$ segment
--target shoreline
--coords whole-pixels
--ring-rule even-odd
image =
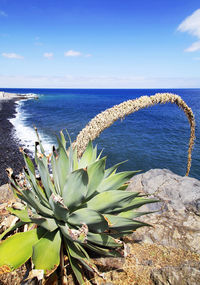
[[[19,174],[22,169],[24,165],[24,160],[19,150],[19,147],[22,147],[20,140],[13,136],[14,126],[9,120],[15,118],[17,105],[17,102],[21,100],[28,99],[38,98],[37,94],[21,94],[4,92],[0,92],[0,135],[1,133],[0,142],[0,186],[4,184],[8,183],[8,179],[6,171],[6,168],[11,167],[15,174]]]
[[[8,92],[0,91],[0,101],[5,100],[7,101],[8,100],[28,99],[37,99],[39,98],[36,94],[32,93],[23,94],[17,93],[12,93]]]

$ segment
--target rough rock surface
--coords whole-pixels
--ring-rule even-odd
[[[166,285],[164,284],[173,285],[195,285],[200,284],[200,272],[199,263],[193,264],[193,265],[189,264],[189,265],[185,264],[180,266],[174,267],[165,267],[160,269],[156,269],[152,271],[150,277],[153,283],[153,284],[160,285]]]
[[[141,208],[142,211],[158,211],[154,213],[143,217],[142,220],[151,224],[154,228],[147,228],[145,227],[137,230],[133,238],[136,240],[140,240],[146,242],[161,244],[167,246],[171,246],[200,253],[200,181],[193,178],[179,176],[166,169],[154,169],[142,174],[138,175],[133,178],[128,189],[130,191],[139,191],[146,194],[150,194],[150,197],[157,197],[162,202],[146,205]]]
[[[132,179],[128,189],[130,191],[138,191],[148,195],[153,198],[157,198],[160,202],[158,203],[146,205],[140,208],[141,211],[156,211],[155,213],[139,218],[145,222],[149,223],[154,227],[150,228],[145,227],[137,230],[133,235],[133,240],[152,244],[163,245],[167,247],[172,247],[177,249],[181,249],[200,254],[200,181],[193,178],[179,176],[166,169],[153,169],[145,173],[136,176]],[[183,264],[178,267],[165,267],[158,270],[153,270],[151,274],[151,279],[154,284],[200,284],[200,264],[185,264],[183,259]]]

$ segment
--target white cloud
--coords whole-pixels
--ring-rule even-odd
[[[178,26],[177,30],[181,32],[187,32],[192,35],[196,37],[200,40],[200,9],[197,9],[193,14],[189,16]],[[194,52],[200,50],[200,41],[196,41],[198,42],[194,42],[191,46],[184,50],[187,52]]]
[[[6,58],[13,59],[23,59],[24,57],[15,53],[2,53],[2,56]]]
[[[0,74],[0,86],[11,88],[149,88],[147,89],[154,88],[200,88],[200,77],[193,77],[189,78],[179,77],[169,78],[147,77],[130,76],[128,77],[96,76],[73,76],[69,75],[63,76],[8,76]]]
[[[85,57],[91,57],[93,55],[91,54],[86,54]]]
[[[49,52],[47,52],[43,54],[44,57],[50,59],[53,57],[53,53]]]
[[[82,55],[81,52],[72,50],[70,50],[66,52],[63,54],[67,57],[72,57],[81,56]]]
[[[196,41],[198,42],[194,42],[191,46],[184,50],[184,51],[189,52],[194,52],[200,50],[200,41]]]
[[[8,16],[4,11],[0,10],[0,16],[7,17]]]

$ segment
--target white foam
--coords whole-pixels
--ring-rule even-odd
[[[21,145],[29,150],[32,154],[34,157],[35,147],[35,141],[37,141],[37,137],[34,128],[26,125],[26,120],[27,116],[28,116],[23,109],[23,105],[25,100],[21,100],[17,102],[16,113],[16,117],[9,120],[12,124],[14,127],[13,138],[19,140],[19,141]],[[42,130],[38,129],[38,132],[44,148],[47,154],[51,152],[53,143],[52,139],[43,133]]]

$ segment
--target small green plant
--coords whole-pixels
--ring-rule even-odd
[[[17,180],[9,170],[10,185],[16,196],[24,202],[24,208],[17,209],[12,207],[7,209],[19,218],[19,222],[1,234],[0,239],[4,239],[8,233],[12,233],[14,229],[21,228],[26,225],[26,231],[16,233],[7,238],[0,243],[0,273],[9,272],[19,267],[31,258],[32,268],[42,270],[47,277],[58,269],[60,276],[61,284],[67,284],[65,265],[69,262],[77,280],[82,285],[85,280],[83,268],[99,274],[97,269],[88,255],[88,250],[106,256],[116,257],[123,254],[123,243],[120,238],[147,224],[135,220],[135,218],[147,213],[137,212],[137,208],[147,203],[155,202],[155,200],[146,198],[137,193],[124,191],[128,186],[127,182],[137,171],[116,172],[120,163],[110,168],[105,169],[106,157],[97,156],[97,147],[94,148],[90,141],[82,157],[78,159],[76,149],[72,149],[72,143],[66,151],[66,141],[62,131],[58,138],[58,148],[53,147],[52,156],[46,156],[38,135],[38,141],[35,146],[35,162],[37,170],[28,155],[22,150],[25,161],[24,175],[25,179]]]

